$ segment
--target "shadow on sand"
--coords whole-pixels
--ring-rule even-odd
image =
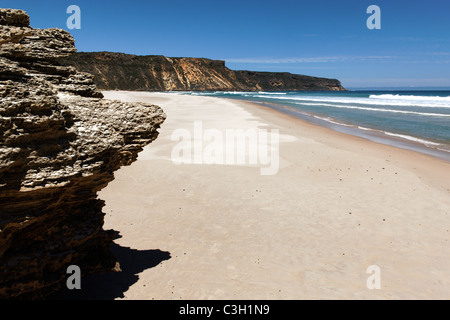
[[[81,290],[72,290],[64,289],[56,295],[52,297],[52,300],[112,300],[118,298],[123,298],[125,293],[131,286],[137,282],[139,278],[138,274],[147,269],[153,268],[162,262],[171,258],[170,253],[158,250],[138,250],[122,247],[116,244],[112,244],[111,250],[119,262],[122,272],[110,272],[99,274],[90,275],[83,278],[81,282],[82,286]]]

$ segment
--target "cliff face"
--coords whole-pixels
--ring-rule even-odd
[[[109,250],[114,234],[102,229],[104,216],[102,209],[104,202],[97,198],[97,192],[114,179],[113,172],[123,165],[131,164],[145,145],[157,138],[159,128],[166,116],[158,106],[125,103],[104,100],[94,84],[92,75],[78,72],[74,67],[58,65],[57,60],[75,54],[74,40],[69,33],[58,29],[39,30],[30,28],[28,15],[21,10],[0,9],[0,252],[0,299],[23,298],[41,299],[65,285],[67,277],[66,270],[69,265],[78,265],[84,275],[113,269],[117,261]]]
[[[311,91],[345,91],[338,80],[312,77],[287,73],[258,72],[244,71],[233,71],[227,68],[224,61],[199,58],[169,58],[162,56],[138,56],[119,53],[98,52],[94,53],[78,53],[61,61],[66,65],[75,67],[79,70],[89,72],[95,76],[94,80],[99,88],[108,90],[163,91]]]

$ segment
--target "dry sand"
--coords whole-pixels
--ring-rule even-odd
[[[106,98],[128,101],[142,101],[160,105],[169,117],[161,129],[159,138],[141,153],[137,162],[116,172],[116,179],[99,194],[106,202],[105,228],[119,231],[122,237],[115,241],[118,245],[143,252],[159,249],[170,253],[170,258],[144,270],[135,269],[137,277],[123,293],[125,299],[423,299],[450,299],[450,164],[424,155],[379,144],[312,125],[270,109],[248,103],[210,97],[200,97],[158,93],[105,92]],[[276,175],[262,176],[258,165],[175,165],[171,160],[171,153],[177,142],[171,140],[172,133],[181,127],[193,131],[194,121],[202,121],[204,129],[260,128],[280,130],[280,168]],[[381,271],[381,289],[369,290],[367,267],[377,264]]]

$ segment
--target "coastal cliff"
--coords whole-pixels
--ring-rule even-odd
[[[79,70],[92,73],[96,84],[100,89],[109,90],[152,91],[346,91],[338,80],[283,73],[243,71],[233,71],[225,66],[225,61],[200,58],[170,58],[162,56],[139,56],[120,53],[102,52],[81,52],[62,60],[62,64],[75,67]]]
[[[0,299],[42,299],[64,286],[67,278],[66,270],[69,265],[79,265],[83,275],[112,270],[116,265],[116,259],[109,250],[116,232],[103,230],[104,216],[102,209],[105,202],[97,198],[97,192],[114,179],[114,171],[136,160],[138,152],[158,136],[158,129],[165,119],[165,113],[157,106],[104,100],[93,81],[93,75],[76,71],[75,67],[59,65],[56,60],[68,57],[76,52],[73,38],[68,32],[58,29],[34,29],[30,27],[29,16],[22,10],[0,9],[0,255]]]

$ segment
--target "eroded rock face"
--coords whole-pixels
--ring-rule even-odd
[[[30,23],[30,20],[28,15],[25,11],[21,10],[13,9],[1,9],[0,7],[0,25],[12,26],[23,27],[29,27]]]
[[[158,106],[126,103],[104,100],[94,84],[92,75],[78,72],[74,67],[58,65],[56,60],[76,52],[73,39],[69,33],[59,29],[38,30],[30,28],[28,15],[21,10],[0,9],[0,252],[0,299],[24,298],[29,299],[42,299],[65,285],[67,275],[66,270],[69,265],[77,265],[81,268],[83,275],[110,270],[116,266],[116,258],[108,251],[115,232],[103,230],[104,214],[101,210],[105,203],[97,197],[97,192],[114,179],[113,172],[122,166],[131,164],[137,157],[138,152],[157,137],[158,129],[165,119],[165,114]]]

